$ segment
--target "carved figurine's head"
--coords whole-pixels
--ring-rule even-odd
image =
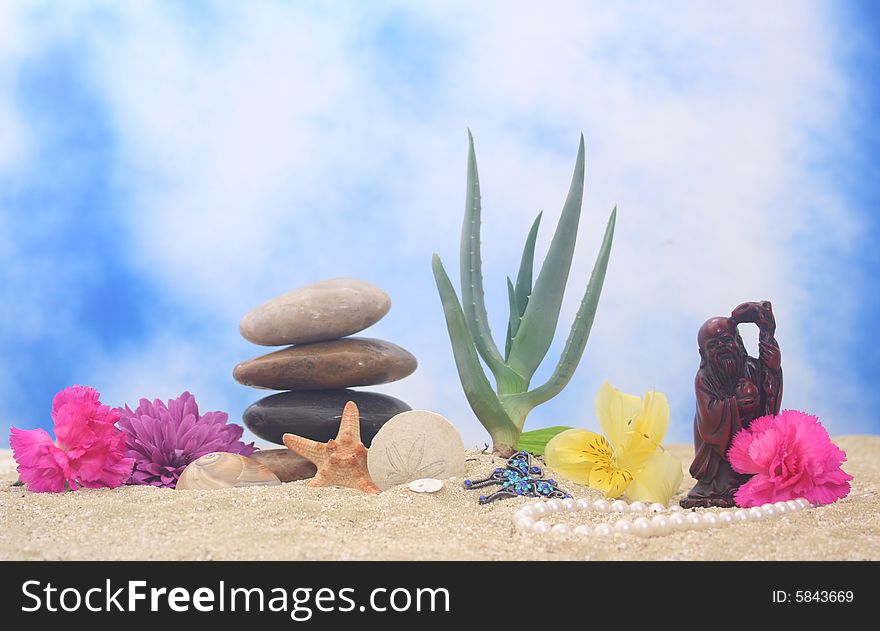
[[[716,374],[732,377],[741,375],[746,354],[742,340],[738,332],[736,322],[728,317],[715,317],[709,319],[700,327],[697,338],[701,360],[701,368],[709,365]]]

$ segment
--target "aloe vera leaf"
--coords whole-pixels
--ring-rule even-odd
[[[510,317],[507,329],[504,358],[506,363],[509,358],[513,338],[517,333],[522,316],[526,308],[532,289],[532,277],[534,261],[534,250],[539,225],[543,212],[539,212],[529,232],[524,248],[517,277],[516,288],[508,277],[508,294],[510,305]]]
[[[522,451],[527,451],[536,455],[543,455],[545,447],[550,440],[558,434],[572,428],[564,426],[557,426],[525,432],[521,434],[517,446],[517,450]]]
[[[466,324],[464,314],[455,291],[438,255],[434,254],[432,260],[433,272],[443,307],[456,365],[467,400],[479,420],[491,434],[504,430],[518,432],[502,407],[490,383],[484,373]]]
[[[515,335],[519,325],[520,317],[517,305],[517,296],[511,279],[508,276],[507,282],[509,305],[509,317],[505,345],[505,361],[509,355],[513,336]]]
[[[568,195],[557,227],[522,319],[518,333],[514,338],[508,363],[518,374],[529,380],[548,351],[555,332],[575,246],[583,196],[584,174],[584,140],[581,134],[575,166]]]
[[[524,248],[517,277],[515,292],[517,303],[518,316],[522,317],[528,304],[530,294],[532,293],[532,282],[534,262],[534,255],[536,239],[543,212],[539,212],[529,232]],[[512,334],[516,335],[516,329]]]
[[[595,316],[608,265],[616,221],[617,208],[615,207],[610,215],[602,243],[588,285],[557,366],[547,383],[521,396],[533,407],[538,405],[559,394],[571,378],[583,354]]]
[[[462,229],[460,251],[460,268],[462,295],[462,304],[468,331],[473,339],[478,352],[496,376],[507,369],[494,340],[488,322],[488,315],[485,305],[481,261],[480,239],[481,217],[480,187],[472,134],[468,128],[468,155],[465,214]]]

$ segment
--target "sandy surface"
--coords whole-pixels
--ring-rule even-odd
[[[10,485],[17,477],[9,452],[0,452],[0,559],[142,559],[287,560],[310,559],[416,560],[420,559],[547,560],[793,560],[797,559],[880,560],[880,436],[847,436],[834,439],[850,456],[845,469],[855,477],[850,496],[836,504],[754,523],[739,524],[710,531],[680,533],[646,540],[619,535],[608,538],[554,540],[513,533],[509,515],[527,499],[506,500],[485,506],[477,505],[478,491],[464,491],[459,480],[449,481],[437,495],[417,494],[402,486],[374,496],[339,488],[310,489],[304,481],[269,487],[184,492],[150,487],[127,487],[111,490],[84,490],[59,494],[34,494]],[[504,461],[488,455],[468,452],[467,476],[479,478]],[[579,513],[554,516],[553,521],[596,524],[614,517]],[[576,497],[599,498],[598,492],[570,483],[564,487]],[[669,449],[688,465],[693,451],[689,446],[674,446]],[[685,493],[693,482],[686,474],[681,491]]]

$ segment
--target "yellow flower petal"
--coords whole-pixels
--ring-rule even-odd
[[[668,401],[665,394],[654,391],[646,392],[641,412],[634,422],[633,431],[646,436],[659,445],[663,438],[669,422],[670,412]]]
[[[613,465],[613,453],[610,445],[604,437],[596,433],[580,429],[571,429],[562,432],[553,437],[546,445],[544,453],[545,462],[559,473],[572,481],[583,484],[589,484],[591,471],[597,463],[606,466]]]
[[[638,415],[642,407],[642,401],[640,397],[626,394],[613,387],[606,381],[602,385],[596,397],[596,413],[600,425],[615,451],[619,451],[624,448],[627,435],[633,421]]]
[[[640,469],[659,447],[668,426],[670,413],[668,401],[663,393],[653,391],[646,393],[642,408],[633,422],[624,447],[618,454],[619,465],[635,470]]]
[[[597,465],[591,472],[589,482],[589,486],[598,490],[603,491],[608,498],[617,498],[621,496],[633,480],[633,474],[629,469]]]
[[[627,498],[631,501],[640,501],[648,503],[658,502],[666,506],[671,497],[677,493],[683,479],[682,464],[680,460],[661,448],[648,459],[643,467],[637,471],[632,481],[626,489]]]

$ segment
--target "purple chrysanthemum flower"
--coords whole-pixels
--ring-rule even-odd
[[[127,405],[120,409],[122,416],[117,425],[126,435],[126,455],[135,459],[134,469],[128,484],[147,485],[174,488],[181,473],[188,464],[206,454],[213,452],[230,452],[247,456],[255,451],[253,444],[246,444],[240,441],[244,429],[238,424],[227,424],[228,416],[226,412],[208,412],[200,416],[194,396],[185,391],[180,397],[168,401],[167,405],[158,399],[152,402],[142,398],[136,410],[132,411]]]

